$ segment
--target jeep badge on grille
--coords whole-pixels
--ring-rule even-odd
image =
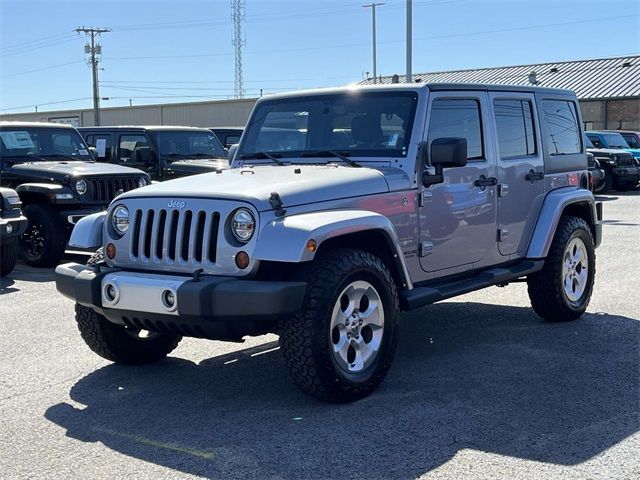
[[[182,209],[186,206],[186,202],[182,201],[170,200],[168,204],[168,208],[171,208]]]

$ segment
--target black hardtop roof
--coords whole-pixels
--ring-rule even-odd
[[[211,132],[208,128],[201,127],[179,126],[172,126],[162,125],[152,126],[154,125],[146,126],[132,125],[128,126],[124,125],[119,125],[117,126],[93,126],[79,127],[78,130],[83,131],[111,131],[109,130],[147,131],[194,131]]]

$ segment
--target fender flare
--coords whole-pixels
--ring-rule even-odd
[[[257,244],[253,254],[254,259],[268,261],[292,263],[299,263],[313,260],[317,251],[326,240],[355,233],[367,231],[380,231],[385,235],[397,266],[399,275],[407,289],[411,289],[412,285],[404,257],[402,253],[395,228],[388,218],[375,212],[360,210],[331,210],[333,211],[315,212],[288,216],[284,218],[273,220],[261,227]],[[312,252],[307,249],[308,240],[315,240],[317,246],[316,250]]]
[[[25,183],[17,186],[15,189],[21,198],[22,199],[27,195],[36,195],[52,203],[77,203],[75,193],[68,186],[48,183]],[[72,194],[74,199],[58,201],[55,196],[57,194]],[[23,204],[29,203],[23,200]]]
[[[564,187],[551,191],[545,198],[543,202],[527,253],[527,258],[545,258],[547,256],[559,222],[565,208],[573,204],[578,204],[585,203],[589,205],[590,220],[589,223],[596,232],[600,230],[600,220],[597,213],[596,204],[593,194],[588,190],[576,187]],[[595,238],[597,246],[599,243],[599,239]]]
[[[80,219],[75,225],[72,231],[70,239],[68,243],[70,247],[85,249],[96,249],[102,246],[103,242],[103,230],[107,212],[102,211],[86,216]]]

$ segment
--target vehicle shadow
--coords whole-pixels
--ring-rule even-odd
[[[80,409],[64,402],[50,407],[44,417],[67,430],[67,436],[87,442],[100,442],[118,452],[187,473],[212,478],[415,478],[443,464],[464,447],[553,464],[574,465],[585,461],[640,430],[638,360],[639,320],[604,314],[586,314],[579,321],[565,324],[544,324],[530,309],[472,303],[443,303],[404,315],[396,363],[380,390],[364,400],[348,405],[324,405],[298,392],[288,380],[276,343],[208,359],[199,364],[173,357],[153,366],[137,367],[107,366],[80,379],[71,389],[70,398],[86,407]]]

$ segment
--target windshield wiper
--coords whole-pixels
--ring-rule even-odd
[[[354,161],[348,158],[349,153],[347,152],[342,153],[331,150],[320,150],[316,151],[306,151],[301,154],[301,157],[324,157],[331,156],[339,158],[346,163],[352,167],[357,168],[361,168],[361,165]]]
[[[249,159],[259,159],[264,158],[269,159],[276,164],[282,166],[286,164],[277,158],[283,156],[278,153],[271,153],[262,151],[260,152],[256,152],[247,154],[243,154],[240,158],[244,160]]]
[[[25,154],[13,155],[9,154],[4,157],[9,159],[13,158],[28,159],[31,161],[48,161],[47,159],[36,155]],[[6,161],[10,161],[12,160],[8,160]],[[19,163],[21,162],[17,162],[15,163]]]
[[[69,160],[76,161],[85,161],[94,162],[94,160],[90,159],[85,159],[68,155],[62,154],[43,154],[44,157],[59,158],[65,158]]]

